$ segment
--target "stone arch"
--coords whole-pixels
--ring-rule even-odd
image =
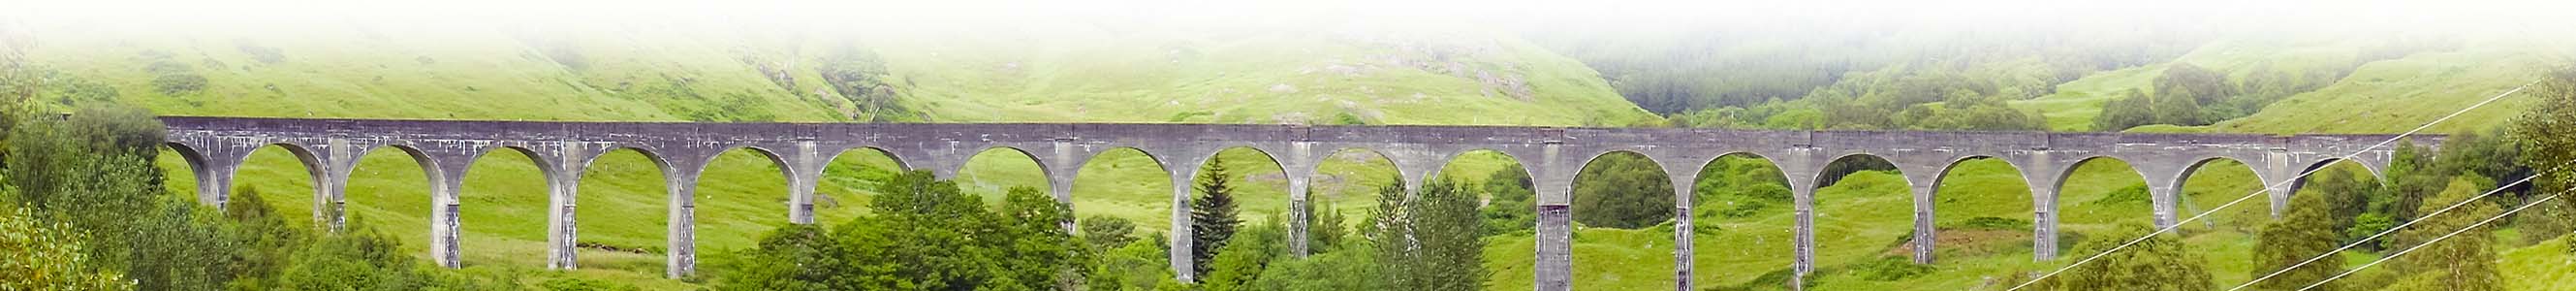
[[[2319,160],[2303,167],[2299,172],[2291,173],[2296,176],[2286,178],[2287,185],[2281,185],[2285,197],[2292,196],[2304,189],[2305,185],[2322,173],[2339,164],[2349,164],[2363,168],[2370,174],[2369,178],[2383,186],[2391,186],[2391,182],[2385,175],[2383,170],[2378,167],[2374,167],[2363,160],[2359,159],[2328,158]],[[2281,209],[2286,209],[2286,205],[2282,205]]]
[[[779,174],[790,183],[796,178],[794,172],[796,168],[795,164],[787,159],[776,150],[761,145],[738,145],[718,148],[705,157],[711,161],[724,153],[739,150],[747,150],[764,158],[780,169]],[[701,167],[708,163],[701,162]]]
[[[466,165],[445,165],[460,168],[452,183],[458,186],[453,195],[458,204],[454,237],[462,244],[476,244],[460,247],[456,262],[461,266],[484,264],[532,265],[553,268],[567,267],[560,252],[569,251],[556,245],[561,236],[556,214],[562,201],[557,200],[566,188],[579,184],[567,181],[573,170],[562,168],[559,152],[548,152],[559,148],[554,145],[532,145],[503,144],[466,153],[462,158]],[[506,175],[507,171],[491,171],[518,168],[501,164],[485,164],[486,160],[513,154],[528,159],[540,176],[536,177],[502,176],[486,177],[502,179],[476,179],[478,175]],[[517,244],[535,242],[535,247],[494,247],[496,243]],[[520,187],[520,183],[535,180],[538,187]],[[524,221],[543,221],[547,223],[528,224]],[[483,167],[508,167],[504,168],[476,169]],[[497,187],[507,190],[491,191]]]
[[[1501,156],[1513,163],[1522,166],[1523,170],[1534,180],[1533,187],[1544,187],[1545,183],[1535,182],[1539,180],[1552,178],[1535,167],[1532,167],[1527,159],[1500,148],[1486,147],[1470,147],[1441,155],[1428,166],[1428,173],[1398,173],[1409,178],[1418,178],[1424,181],[1412,181],[1408,184],[1428,184],[1430,179],[1436,179],[1447,174],[1449,166],[1454,165],[1458,159],[1472,154],[1489,153]],[[1418,188],[1425,185],[1405,185],[1409,188]],[[1586,162],[1598,156],[1587,156]],[[1568,177],[1567,182],[1571,181],[1571,174],[1561,176]],[[1398,171],[1403,171],[1402,165],[1398,165]]]
[[[627,145],[615,145],[576,159],[580,164],[572,166],[577,169],[589,169],[596,161],[600,157],[619,151],[631,151],[641,155],[653,163],[658,171],[665,175],[674,170],[676,164],[663,154],[650,147]]]
[[[884,157],[893,162],[898,171],[905,171],[917,169],[917,166],[900,156],[896,155],[893,151],[883,147],[875,146],[856,146],[822,152],[826,155],[819,163],[829,165],[837,161],[840,156],[849,154],[852,152],[859,152],[872,153]]]
[[[361,159],[376,150],[384,148],[390,148],[401,152],[410,158],[415,165],[420,167],[425,174],[425,178],[432,183],[434,188],[436,182],[450,177],[443,177],[444,173],[439,170],[442,165],[440,160],[432,156],[428,152],[416,145],[396,143],[363,147],[355,150],[351,157]],[[353,169],[357,162],[352,161]],[[452,177],[461,179],[463,177]]]
[[[314,218],[316,223],[325,223],[336,214],[327,213],[332,210],[325,206],[335,197],[331,197],[333,193],[326,185],[331,179],[335,179],[331,174],[331,167],[336,167],[335,163],[323,160],[312,151],[303,145],[286,142],[275,142],[248,147],[237,157],[233,158],[231,171],[241,172],[240,167],[247,166],[252,159],[268,148],[275,147],[284,150],[296,161],[296,165],[303,169],[305,184],[312,191],[310,198],[294,199],[312,203],[307,209]],[[278,201],[282,198],[274,191],[263,194],[265,200]],[[229,187],[240,188],[246,187],[237,176]],[[241,195],[231,190],[226,190],[227,195]],[[291,209],[277,209],[282,211]]]
[[[1253,174],[1263,171],[1274,171],[1280,174],[1283,184],[1288,178],[1284,175],[1293,175],[1280,157],[1254,145],[1228,145],[1208,153],[1208,157],[1200,159],[1200,165],[1193,168],[1198,172],[1191,175],[1195,181],[1196,176],[1204,175],[1209,165],[1216,165],[1219,157],[1230,151],[1240,149],[1250,153],[1271,164],[1269,167],[1248,172],[1238,168],[1229,170],[1239,179],[1249,181]],[[1279,205],[1284,209],[1291,198],[1284,188],[1289,186],[1282,186],[1282,190],[1275,201],[1256,199],[1240,199],[1246,202],[1244,209],[1252,209],[1264,207],[1250,207],[1256,204],[1283,203]],[[1242,185],[1237,185],[1238,189],[1243,188]],[[1244,193],[1238,190],[1238,194]]]
[[[658,247],[669,252],[667,244],[671,224],[689,222],[677,221],[667,213],[679,203],[670,199],[673,164],[660,153],[644,147],[619,146],[607,148],[575,160],[581,164],[575,166],[582,170],[570,179],[577,180],[571,200],[580,206],[571,208],[571,221],[608,223],[578,223],[569,233],[572,256],[568,266],[618,268],[662,267],[666,256],[642,251]],[[654,164],[650,169],[637,169],[633,157],[643,158],[640,162]],[[625,270],[647,273],[665,270],[653,268]],[[592,167],[602,160],[612,160],[608,167]],[[596,179],[592,178],[628,178],[624,179]]]
[[[1258,146],[1238,144],[1220,147],[1213,151],[1207,153],[1208,156],[1198,159],[1201,164],[1205,164],[1214,161],[1218,155],[1230,150],[1241,149],[1247,150],[1264,158],[1272,162],[1274,169],[1285,174],[1289,172],[1285,162],[1277,155]],[[1203,165],[1199,170],[1204,171]],[[1147,156],[1152,157],[1151,152]],[[1196,176],[1195,172],[1192,176]]]
[[[2153,183],[2150,179],[2151,175],[2131,161],[2118,157],[2103,155],[2097,155],[2080,158],[2071,163],[2068,163],[2058,170],[2055,181],[2050,182],[2051,189],[2062,189],[2054,192],[2062,192],[2066,183],[2074,173],[2084,165],[2095,161],[2104,160],[2117,161],[2130,166],[2132,173],[2137,175],[2139,179]],[[2053,200],[2060,197],[2049,197]]]
[[[1651,169],[1654,176],[1663,177],[1663,182],[1656,185],[1673,185],[1670,180],[1674,178],[1662,168],[1660,162],[1643,152],[1639,151],[1621,149],[1605,151],[1585,157],[1572,169],[1576,172],[1571,175],[1570,186],[1580,190],[1584,180],[1593,176],[1586,176],[1593,166],[1600,165],[1602,160],[1613,155],[1625,155],[1644,160]],[[1670,197],[1682,194],[1677,188],[1665,193],[1646,193],[1652,195],[1660,195],[1664,197]],[[1582,201],[1582,197],[1574,193],[1568,193],[1570,201]],[[1581,209],[1572,209],[1574,213],[1582,213]],[[1670,220],[1670,215],[1661,215]],[[1670,207],[1664,210],[1672,210]]]
[[[1810,175],[1813,188],[1820,189],[1836,184],[1840,181],[1841,177],[1828,178],[1828,172],[1843,169],[1836,169],[1832,166],[1847,162],[1866,162],[1872,160],[1883,162],[1889,165],[1896,171],[1900,173],[1904,173],[1904,167],[1897,165],[1896,161],[1880,154],[1864,152],[1852,152],[1833,156],[1832,158],[1823,160],[1816,172],[1802,174]],[[1913,178],[1900,174],[1899,176],[1909,183],[1913,182]],[[1843,177],[1858,172],[1842,173]],[[1798,175],[1796,172],[1790,175]]]
[[[2311,176],[2313,172],[2320,171],[2339,162],[2349,162],[2355,165],[2362,167],[2384,184],[2387,179],[2383,166],[2374,165],[2362,159],[2358,158],[2329,157],[2317,160],[2306,165],[2293,179],[2299,181],[2294,183],[2303,183],[2307,176]]]
[[[1794,216],[1796,199],[1788,171],[1772,156],[1752,151],[1730,151],[1711,158],[1695,170],[1703,172],[1686,184],[1694,187],[1710,180],[1736,176],[1734,172],[1708,173],[1737,158],[1747,158],[1764,163],[1758,167],[1770,172],[1767,176],[1747,184],[1724,184],[1720,186],[1732,189],[1749,189],[1775,182],[1781,201],[1756,201],[1761,197],[1743,196],[1713,196],[1721,193],[1694,191],[1694,195],[1711,196],[1715,199],[1693,199],[1693,213],[1680,213],[1685,216],[1693,216],[1693,226],[1716,226],[1717,232],[1701,233],[1696,230],[1675,231],[1689,237],[1691,250],[1687,250],[1690,267],[1695,270],[1716,270],[1711,272],[1693,272],[1681,280],[1697,285],[1725,286],[1746,284],[1759,279],[1741,274],[1762,272],[1767,270],[1731,270],[1726,267],[1757,266],[1791,266],[1796,259],[1795,236],[1787,232],[1795,229],[1793,224],[1758,223],[1770,215]],[[1758,227],[1726,227],[1730,224],[1750,224]],[[1716,212],[1712,216],[1700,217],[1700,213]]]
[[[2258,164],[2248,162],[2240,158],[2221,156],[2212,156],[2195,160],[2185,167],[2177,177],[2176,185],[2187,185],[2190,178],[2199,172],[2203,167],[2215,162],[2224,160],[2247,166],[2247,170],[2249,170],[2256,175],[2258,181],[2271,181],[2272,177],[2266,176],[2266,173],[2259,168],[2254,167]]]
[[[185,143],[175,142],[165,142],[161,144],[166,148],[168,148],[179,155],[187,165],[192,173],[197,173],[201,175],[205,171],[209,170],[207,164],[207,158],[203,152]]]
[[[1329,177],[1335,185],[1349,185],[1351,180],[1370,179],[1374,177],[1349,177],[1324,171],[1326,164],[1346,162],[1368,163],[1372,162],[1383,163],[1400,177],[1408,175],[1403,167],[1397,165],[1394,158],[1380,150],[1366,147],[1339,147],[1314,157],[1316,161],[1309,164],[1307,170],[1312,173],[1321,177]],[[1347,156],[1356,158],[1356,161],[1336,161],[1335,159]],[[1400,185],[1407,183],[1400,178],[1389,183]],[[1338,194],[1343,193],[1340,188],[1334,188],[1331,194]],[[1313,195],[1319,193],[1309,193]]]
[[[1800,223],[1807,228],[1800,239],[1806,243],[1808,263],[1801,276],[1812,276],[1816,267],[1840,265],[1886,257],[1904,257],[1890,254],[1915,240],[1918,195],[1913,194],[1916,179],[1908,177],[1907,169],[1895,159],[1876,153],[1856,152],[1836,156],[1825,160],[1813,175],[1813,190],[1805,200],[1807,212]],[[1855,184],[1853,178],[1864,177],[1867,168],[1845,163],[1865,163],[1871,160],[1883,161],[1897,173],[1890,175],[1880,175],[1877,179],[1894,179],[1893,185],[1886,183]]]
[[[1928,176],[1930,181],[1920,183],[1916,220],[1917,239],[1911,247],[1917,263],[1929,264],[1946,249],[1957,255],[1974,257],[2012,254],[2008,252],[1977,252],[2007,245],[2036,246],[2032,244],[2006,243],[2016,239],[2026,238],[2035,243],[2047,242],[2038,236],[2049,234],[2047,229],[2033,229],[2045,226],[2045,203],[2031,194],[2046,190],[2035,189],[2029,178],[2030,168],[2012,159],[1992,155],[1970,154],[1949,159]],[[1999,163],[2005,172],[1989,174],[1970,181],[1984,182],[2007,181],[2002,183],[1986,184],[1982,191],[1959,193],[1962,189],[1949,187],[1961,167],[1990,167]],[[1998,228],[2016,221],[2027,226]],[[1957,239],[1953,238],[1999,238],[2003,239]],[[2042,250],[2032,249],[2033,254],[2041,254]],[[1952,231],[1963,235],[1952,236]]]
[[[1031,162],[1039,174],[1036,185],[1030,185],[1042,191],[1052,188],[1053,181],[1048,181],[1047,177],[1056,174],[1054,169],[1050,168],[1049,162],[1047,158],[1019,145],[996,144],[978,147],[972,152],[968,152],[953,165],[955,176],[949,179],[954,180],[964,180],[968,174],[967,170],[979,157],[983,157],[989,153],[1002,152],[1014,154]],[[969,187],[960,181],[961,190]]]

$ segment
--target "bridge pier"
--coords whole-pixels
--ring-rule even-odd
[[[2151,198],[2153,204],[2154,226],[2160,229],[2172,227],[2178,224],[2179,214],[2178,201],[2180,197],[2180,184],[2178,180],[2169,180],[2160,180],[2148,181]]]
[[[461,268],[461,254],[460,239],[461,225],[459,216],[461,208],[460,192],[463,184],[462,180],[472,158],[469,153],[447,153],[430,163],[434,173],[431,177],[432,190],[431,217],[429,223],[431,235],[430,248],[434,262],[443,267],[452,268]]]
[[[315,198],[317,222],[321,223],[332,233],[340,233],[345,231],[347,215],[346,208],[346,195],[348,183],[355,165],[361,156],[371,145],[360,145],[351,143],[347,138],[330,138],[315,156],[319,158],[315,172],[319,173],[313,185],[317,193]]]
[[[1803,290],[1803,279],[1813,270],[1815,245],[1814,236],[1814,195],[1817,187],[1811,182],[1800,182],[1793,180],[1791,188],[1794,199],[1794,206],[1796,219],[1794,227],[1795,237],[1793,243],[1793,272],[1790,282],[1792,290]]]
[[[1694,242],[1695,228],[1694,224],[1695,186],[1699,172],[1697,168],[1679,169],[1667,167],[1668,176],[1674,186],[1675,194],[1674,259],[1675,291],[1694,291],[1695,253]]]
[[[1933,181],[1912,182],[1912,196],[1914,204],[1913,219],[1913,232],[1911,236],[1913,262],[1917,264],[1932,264],[1935,259],[1935,253],[1938,235],[1938,231],[1935,222],[1935,197],[1937,189],[1937,182]]]
[[[566,145],[554,145],[551,153],[539,153],[535,159],[541,159],[538,166],[554,168],[543,171],[548,181],[550,202],[548,209],[548,269],[559,270],[577,269],[577,217],[578,183],[586,163],[587,155],[577,147]]]
[[[1571,290],[1571,259],[1570,248],[1571,226],[1570,205],[1564,204],[1537,205],[1536,229],[1537,258],[1535,273],[1538,290]]]
[[[1310,229],[1313,223],[1314,215],[1310,199],[1312,174],[1317,171],[1312,150],[1313,142],[1290,142],[1289,147],[1284,153],[1285,157],[1272,157],[1282,168],[1288,189],[1289,203],[1288,239],[1290,252],[1294,257],[1303,258],[1311,254],[1311,245]],[[1342,227],[1338,225],[1330,225],[1326,227]]]
[[[825,153],[820,151],[813,141],[800,141],[795,143],[793,151],[781,158],[782,168],[789,184],[789,202],[787,206],[788,222],[798,224],[813,224],[815,219],[813,202],[816,190],[827,162],[836,153]]]
[[[694,237],[694,197],[698,180],[704,168],[704,158],[686,157],[668,159],[669,164],[664,170],[668,195],[668,205],[666,239],[666,278],[683,278],[693,274],[696,260]]]
[[[2052,260],[2058,256],[2058,212],[2057,194],[2059,190],[2051,183],[2050,187],[2032,187],[2034,203],[2034,261],[2047,261]]]
[[[1187,165],[1183,162],[1167,162],[1169,166],[1173,190],[1172,211],[1170,222],[1169,248],[1168,253],[1170,267],[1175,273],[1179,281],[1186,283],[1194,283],[1197,275],[1193,252],[1195,233],[1191,211],[1193,179],[1197,165]]]

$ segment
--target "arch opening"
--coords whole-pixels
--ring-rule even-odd
[[[1079,167],[1073,175],[1072,192],[1077,228],[1077,236],[1096,249],[1103,250],[1101,260],[1111,267],[1100,272],[1117,273],[1110,276],[1121,279],[1114,282],[1096,282],[1094,286],[1152,286],[1161,280],[1176,277],[1168,264],[1162,264],[1171,258],[1168,251],[1174,200],[1171,176],[1155,156],[1134,148],[1121,147],[1098,153]]]
[[[696,246],[700,255],[712,259],[727,255],[716,250],[751,248],[761,234],[790,223],[788,209],[791,197],[785,166],[776,156],[765,149],[750,147],[737,147],[718,152],[706,162],[696,181],[693,210]]]
[[[183,144],[175,143],[164,143],[154,158],[155,165],[161,173],[163,178],[162,185],[167,194],[176,195],[187,195],[193,197],[198,191],[197,186],[201,183],[196,172],[205,168],[205,159],[200,152]]]
[[[458,193],[460,231],[458,235],[460,266],[493,265],[516,267],[547,266],[549,236],[548,238],[551,178],[555,175],[546,164],[545,157],[534,150],[520,147],[504,147],[485,151],[471,160]]]
[[[578,179],[575,211],[577,264],[580,268],[622,270],[648,274],[664,270],[669,203],[668,187],[661,159],[641,149],[623,148],[603,153],[592,159]]]
[[[2062,263],[2070,257],[2080,258],[2091,254],[2074,252],[2079,244],[2100,240],[2119,240],[2128,238],[2097,238],[2089,235],[2113,230],[2124,224],[2153,226],[2155,206],[2153,195],[2145,175],[2127,161],[2112,157],[2097,156],[2082,159],[2066,167],[2057,180],[2049,182],[2056,190],[2055,205],[2058,233],[2056,248],[2060,251],[2051,263]]]
[[[344,231],[354,233],[373,231],[387,235],[401,241],[401,250],[414,255],[425,262],[434,261],[429,250],[431,209],[434,203],[431,165],[424,152],[406,145],[388,145],[361,150],[351,169],[342,195],[344,224]]]
[[[1588,288],[1631,290],[1675,285],[1675,269],[1669,261],[1676,249],[1674,241],[1676,202],[1671,176],[1651,157],[1632,151],[1613,151],[1587,158],[1572,179],[1569,210],[1576,226],[1573,257],[1576,281]]]
[[[1934,213],[1933,224],[1935,229],[1933,254],[1937,265],[1973,267],[1943,271],[1984,273],[2001,270],[1992,267],[2020,265],[2033,261],[2037,205],[2030,185],[2019,166],[2001,159],[1979,156],[1953,161],[1940,170],[1934,181],[1932,198]]]
[[[1904,266],[1908,268],[1921,268],[1912,264],[1909,249],[1914,233],[1914,203],[1911,185],[1904,174],[1885,158],[1870,154],[1860,153],[1840,157],[1823,167],[1816,180],[1819,185],[1814,194],[1814,265],[1819,270],[1876,265]],[[1885,280],[1873,280],[1851,272],[1818,272],[1807,278],[1818,290],[1866,289],[1887,289]]]
[[[1026,187],[1044,193],[1050,187],[1046,176],[1050,173],[1036,156],[1025,149],[1006,147],[991,147],[980,151],[963,162],[952,179],[963,193],[982,196],[987,205],[999,205],[1006,193],[1014,188]]]
[[[1763,276],[1770,273],[1788,273],[1795,256],[1793,227],[1795,223],[1794,199],[1787,175],[1769,158],[1757,154],[1740,152],[1719,156],[1701,167],[1697,180],[1692,181],[1694,197],[1692,208],[1693,226],[1690,230],[1693,243],[1693,281],[1696,287],[1707,289],[1725,289],[1730,286],[1751,289],[1786,286],[1785,278]]]
[[[1518,158],[1497,150],[1478,149],[1460,152],[1448,158],[1423,180],[1419,190],[1409,194],[1399,173],[1384,174],[1385,180],[1368,209],[1379,212],[1402,209],[1411,213],[1449,213],[1430,217],[1411,217],[1410,223],[1428,224],[1445,219],[1474,220],[1478,226],[1473,234],[1443,234],[1435,232],[1420,232],[1413,235],[1445,238],[1427,240],[1426,244],[1454,246],[1474,244],[1485,254],[1513,254],[1509,255],[1487,255],[1478,262],[1449,262],[1459,264],[1480,264],[1489,272],[1487,280],[1496,289],[1528,289],[1535,284],[1530,270],[1536,258],[1528,253],[1536,248],[1535,228],[1538,222],[1538,197],[1534,187],[1538,178]],[[1572,275],[1575,281],[1586,282],[1587,286],[1615,286],[1615,282],[1593,280],[1612,277],[1621,272],[1595,273],[1603,269],[1581,267],[1585,253],[1584,240],[1576,240],[1572,255],[1577,265]],[[1353,216],[1364,223],[1388,224],[1367,212]],[[1456,249],[1425,246],[1426,251],[1456,251]],[[1481,242],[1456,242],[1467,237],[1478,238]],[[1475,217],[1459,218],[1448,215],[1471,215]],[[1664,277],[1671,277],[1666,268]]]
[[[861,147],[838,152],[826,163],[814,194],[816,223],[844,223],[871,212],[867,206],[871,197],[878,195],[875,188],[906,170],[902,162],[885,150],[871,147]]]

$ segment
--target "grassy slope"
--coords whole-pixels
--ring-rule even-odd
[[[115,98],[47,100],[61,107],[94,101],[139,104],[164,114],[299,117],[665,121],[710,120],[840,121],[838,110],[798,94],[822,88],[819,74],[797,70],[793,91],[761,77],[749,59],[809,59],[820,44],[780,44],[653,30],[621,37],[492,29],[463,32],[400,27],[324,28],[296,34],[163,34],[149,28],[97,25],[39,30],[38,63],[61,71],[67,80],[115,90]],[[1265,123],[1301,119],[1321,120],[1346,111],[1375,123],[1577,125],[1654,119],[1617,96],[1587,68],[1514,39],[1478,34],[1451,36],[1443,44],[1366,41],[1319,33],[1263,35],[1221,39],[1127,36],[1132,42],[1043,41],[1028,53],[943,54],[934,47],[883,45],[895,77],[914,84],[909,97],[939,121],[1032,121]],[[579,276],[632,282],[656,289],[681,288],[689,283],[660,279],[665,190],[650,162],[631,151],[604,156],[582,179],[579,217],[582,242],[606,247],[584,250]],[[463,244],[470,269],[506,272],[536,268],[542,259],[544,183],[526,157],[500,150],[478,161],[466,179]],[[785,187],[774,165],[746,150],[721,155],[700,180],[697,213],[699,248],[712,264],[727,250],[747,247],[756,235],[782,222]],[[417,165],[396,151],[376,151],[362,158],[347,189],[352,219],[413,242],[426,241],[427,184]],[[1145,156],[1130,151],[1108,153],[1087,166],[1075,185],[1078,213],[1135,219],[1148,232],[1160,231],[1169,219],[1169,179]],[[819,214],[824,221],[843,221],[861,213],[873,178],[890,173],[891,161],[868,151],[847,152],[828,170]],[[1351,151],[1326,162],[1315,193],[1348,213],[1366,209],[1393,169],[1364,151]],[[292,157],[275,147],[259,150],[242,168],[237,187],[256,189],[289,214],[312,211],[311,184]],[[1285,209],[1285,190],[1276,165],[1253,151],[1235,150],[1222,154],[1243,178],[1247,216],[1262,221]],[[1033,164],[1009,151],[992,151],[971,160],[960,181],[975,192],[996,193],[1008,186],[1044,187]],[[167,94],[155,91],[145,66],[160,60],[188,64],[210,84],[200,92]],[[1455,172],[1486,172],[1508,163],[1497,155],[1476,155],[1451,166]],[[176,158],[164,158],[174,192],[193,192],[195,182]],[[1523,79],[1530,93],[1514,95],[1509,84],[1479,80],[1478,71]],[[1198,53],[1187,65],[1152,66],[1170,51]],[[241,47],[277,48],[283,61],[261,62]],[[1023,65],[1019,71],[993,71],[986,61]],[[1132,110],[1112,104],[1162,104]],[[967,44],[972,50],[1005,46]],[[1297,89],[1270,90],[1280,83]]]

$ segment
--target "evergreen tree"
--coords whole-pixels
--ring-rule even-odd
[[[1348,232],[1347,223],[1344,214],[1325,200],[1315,200],[1314,203],[1322,205],[1322,211],[1317,215],[1311,216],[1315,221],[1309,224],[1308,249],[1310,256],[1334,251],[1342,248]]]
[[[1490,274],[1483,267],[1481,233],[1475,194],[1460,189],[1450,182],[1436,181],[1426,186],[1420,197],[1404,200],[1401,187],[1385,187],[1379,208],[1373,213],[1378,229],[1370,233],[1370,241],[1381,264],[1383,277],[1394,290],[1480,290]]]
[[[1233,236],[1241,223],[1230,183],[1234,178],[1227,170],[1222,158],[1211,158],[1195,182],[1195,190],[1202,195],[1193,201],[1190,211],[1192,235],[1191,251],[1195,277],[1204,277],[1213,267],[1212,262]]]
[[[1253,283],[1263,274],[1265,269],[1279,260],[1286,251],[1285,238],[1285,227],[1276,223],[1278,219],[1246,230],[1242,236],[1226,247],[1213,262],[1212,269],[1204,279],[1201,286],[1204,290],[1215,291],[1254,290]]]
[[[2322,192],[2294,197],[2290,210],[2283,218],[2266,223],[2262,228],[2254,251],[2256,267],[2251,270],[2251,277],[2259,277],[2278,272],[2313,257],[2328,253],[2338,247],[2338,234],[2334,231],[2331,206]],[[2340,255],[2328,255],[2316,261],[2285,272],[2252,286],[2253,290],[2296,290],[2342,272],[2344,261]],[[2313,290],[2329,291],[2342,289],[2330,284]]]

